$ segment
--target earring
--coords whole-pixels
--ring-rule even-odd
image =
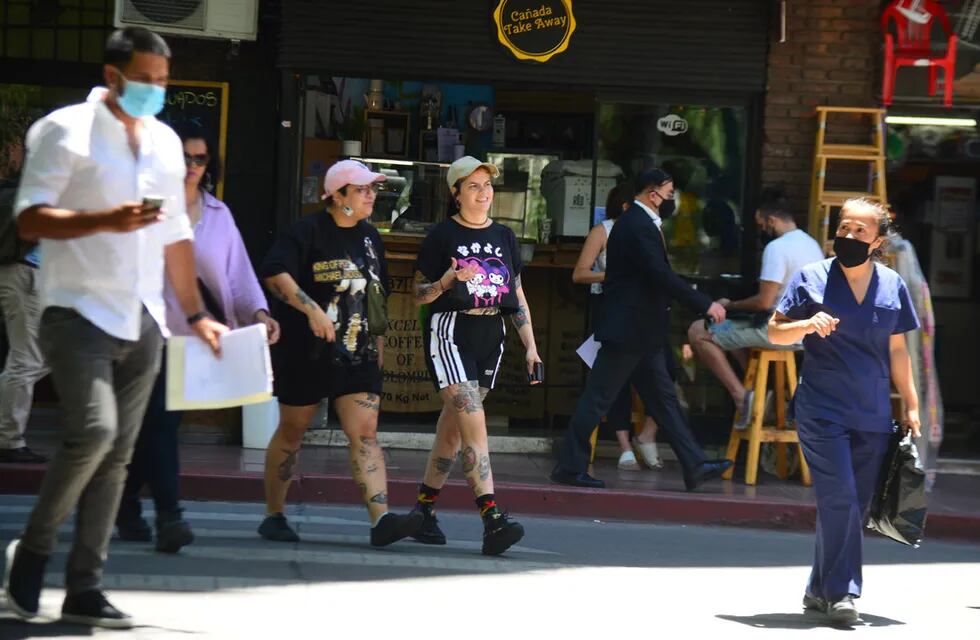
[[[353,215],[353,209],[350,207],[345,205],[342,209],[343,213],[347,216],[349,217]]]
[[[214,186],[212,178],[210,172],[204,174],[203,179],[203,186],[204,190],[208,192],[212,192]]]

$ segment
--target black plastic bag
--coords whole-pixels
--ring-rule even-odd
[[[867,527],[903,544],[918,547],[923,536],[927,515],[925,488],[925,473],[910,432],[906,433],[896,424],[883,464],[875,494],[872,500]]]

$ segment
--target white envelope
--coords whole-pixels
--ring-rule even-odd
[[[589,368],[592,368],[598,352],[601,347],[601,343],[595,340],[595,335],[591,334],[583,343],[576,351],[576,352]]]

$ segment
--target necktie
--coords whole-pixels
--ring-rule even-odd
[[[666,241],[664,234],[662,230],[662,225],[659,225],[655,224],[662,239],[664,250],[665,261],[670,264],[668,249]]]

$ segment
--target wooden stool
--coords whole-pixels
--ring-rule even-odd
[[[752,418],[748,427],[743,430],[732,428],[725,458],[734,461],[741,441],[748,441],[748,450],[745,482],[749,485],[756,485],[760,455],[760,447],[763,442],[776,442],[777,475],[784,480],[788,475],[786,444],[795,444],[798,452],[802,484],[811,486],[811,477],[796,430],[787,428],[786,414],[787,402],[795,392],[797,384],[796,362],[793,350],[752,349],[744,381],[745,388],[755,390],[751,411]],[[770,363],[775,367],[774,386],[776,425],[763,425],[769,367]],[[733,466],[722,475],[723,479],[731,479],[735,470]]]

